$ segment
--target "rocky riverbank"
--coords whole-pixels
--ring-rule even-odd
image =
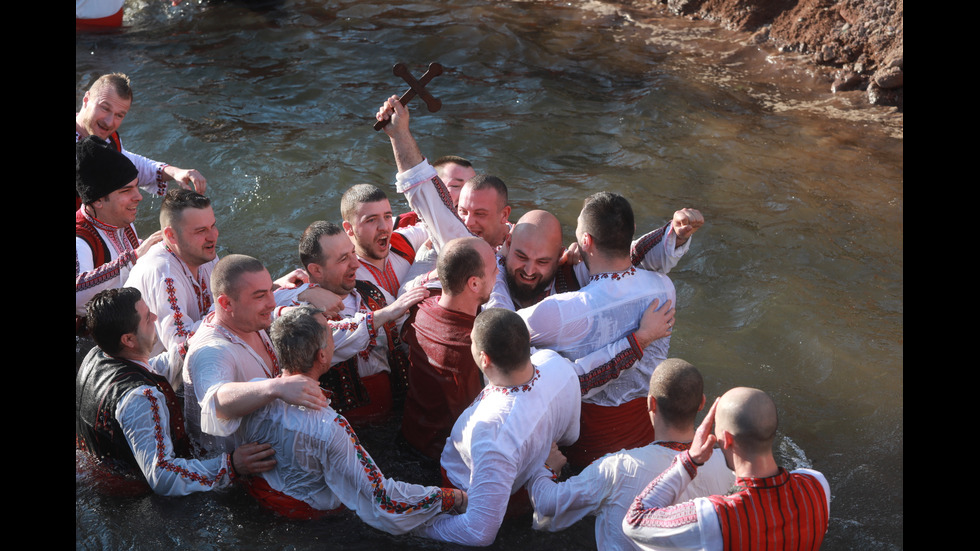
[[[830,91],[865,90],[868,104],[894,106],[903,113],[903,22],[904,0],[638,0],[666,5],[674,14],[692,18],[717,21],[732,29],[750,33],[758,44],[768,44],[780,50],[804,53],[815,65],[824,68]]]

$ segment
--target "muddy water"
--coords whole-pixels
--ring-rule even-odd
[[[641,230],[661,224],[679,207],[698,207],[708,220],[671,276],[678,289],[678,323],[670,354],[691,361],[704,372],[709,399],[738,384],[762,388],[773,394],[782,415],[777,456],[785,467],[812,467],[827,474],[833,493],[827,549],[894,549],[903,547],[903,120],[885,108],[855,109],[859,94],[830,96],[827,85],[786,55],[758,50],[742,36],[703,22],[678,21],[655,10],[629,10],[615,3],[422,1],[389,5],[372,1],[188,2],[174,9],[164,2],[127,1],[126,29],[76,35],[76,109],[84,88],[102,72],[123,71],[132,77],[137,99],[121,130],[127,148],[205,173],[219,222],[221,254],[246,253],[262,259],[276,276],[297,265],[296,240],[313,219],[340,220],[337,200],[347,186],[361,181],[390,186],[395,172],[386,138],[370,129],[379,101],[407,87],[389,71],[394,62],[406,62],[418,77],[430,61],[440,61],[448,70],[429,85],[445,106],[434,115],[413,104],[413,127],[426,155],[460,154],[509,183],[514,217],[541,206],[559,214],[570,241],[582,197],[603,189],[631,198]],[[237,548],[443,549],[451,546],[408,537],[388,537],[348,517],[315,523],[286,522],[268,515],[241,494],[119,500],[94,494],[81,477],[76,484],[76,536],[78,548]],[[535,534],[524,519],[504,524],[494,549],[592,549],[595,545],[588,519],[562,534]],[[417,482],[434,482],[424,465],[398,445],[396,423],[360,432],[385,473]],[[137,226],[142,235],[155,230],[159,198],[144,200]]]

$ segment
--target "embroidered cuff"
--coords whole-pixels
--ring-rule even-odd
[[[441,488],[441,498],[442,502],[441,509],[442,512],[447,512],[452,510],[456,506],[455,499],[455,492],[450,488]]]
[[[225,454],[226,462],[226,469],[228,473],[230,481],[234,482],[240,477],[236,470],[233,463],[232,454]]]
[[[630,333],[627,338],[631,348],[636,356],[637,361],[642,358],[644,353],[642,348],[639,345],[637,341],[634,333]]]
[[[685,471],[687,472],[691,479],[695,478],[699,465],[691,458],[689,450],[687,450],[679,454],[682,465]]]

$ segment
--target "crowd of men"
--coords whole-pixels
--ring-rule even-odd
[[[778,418],[773,400],[759,389],[735,388],[717,399],[696,431],[696,417],[705,405],[701,372],[685,361],[668,357],[676,297],[668,273],[687,251],[703,219],[697,209],[678,209],[670,222],[635,239],[634,214],[626,197],[604,191],[585,198],[575,229],[575,243],[565,247],[558,218],[545,210],[531,210],[512,223],[507,187],[499,177],[477,173],[470,162],[454,155],[429,163],[411,134],[408,110],[393,96],[378,109],[397,167],[394,191],[403,194],[412,211],[395,215],[385,189],[371,184],[352,185],[340,198],[340,220],[312,222],[298,239],[299,270],[275,280],[260,260],[240,253],[217,258],[218,225],[203,175],[127,152],[117,132],[134,99],[125,75],[101,76],[85,94],[76,118],[76,334],[95,341],[76,374],[76,446],[97,463],[101,481],[128,480],[160,494],[179,495],[240,485],[266,507],[288,518],[314,519],[348,508],[374,528],[468,545],[489,546],[508,516],[528,515],[537,530],[561,530],[592,514],[599,549],[666,548],[700,549],[819,548],[828,527],[830,493],[826,479],[816,470],[785,471],[772,456]],[[441,488],[386,478],[355,432],[400,415],[403,440],[440,470]],[[159,231],[141,240],[133,227],[143,191],[163,195]]]

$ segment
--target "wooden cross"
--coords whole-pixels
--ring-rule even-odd
[[[410,88],[399,98],[400,104],[405,105],[417,95],[425,102],[429,112],[437,112],[441,107],[441,101],[430,94],[424,87],[435,77],[442,74],[443,70],[441,64],[433,62],[429,65],[427,70],[423,76],[417,80],[413,77],[406,66],[400,62],[393,66],[393,74],[402,78],[409,84]],[[386,119],[381,121],[377,121],[373,127],[376,131],[381,129],[389,123],[391,119]]]

